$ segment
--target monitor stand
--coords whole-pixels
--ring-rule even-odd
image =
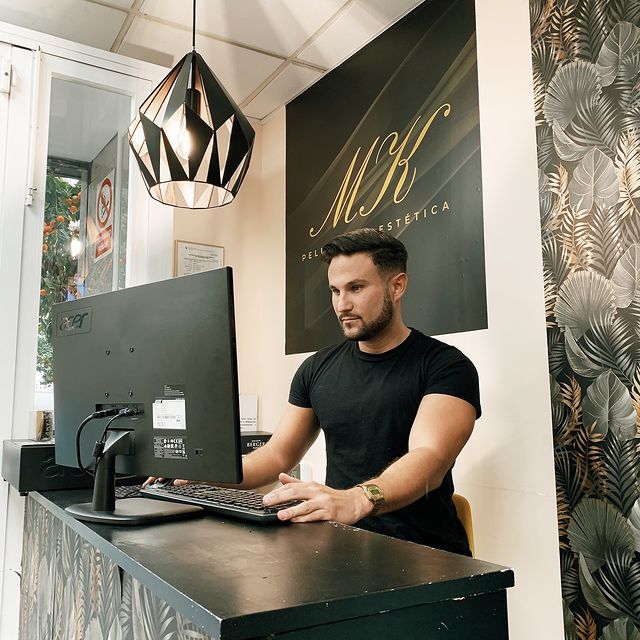
[[[201,507],[145,498],[129,498],[115,499],[115,462],[118,455],[131,455],[133,451],[133,430],[111,429],[104,447],[103,454],[95,468],[93,502],[67,506],[66,511],[79,520],[101,524],[120,525],[141,525],[166,520],[188,517],[204,511]]]

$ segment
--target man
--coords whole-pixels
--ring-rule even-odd
[[[467,540],[451,499],[453,488],[451,470],[456,458],[470,436],[480,409],[477,373],[471,362],[458,350],[407,327],[402,320],[401,303],[407,287],[406,262],[408,257],[403,244],[393,236],[369,228],[343,234],[323,247],[333,307],[346,339],[343,343],[321,350],[306,360],[294,376],[285,415],[268,443],[244,458],[242,488],[262,486],[278,478],[283,484],[263,497],[267,506],[294,500],[302,502],[279,512],[279,518],[297,523],[321,520],[336,521],[470,556]],[[325,433],[327,457],[326,484],[299,481],[282,472],[294,468],[315,440],[321,428]]]

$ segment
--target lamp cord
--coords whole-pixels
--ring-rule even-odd
[[[195,44],[196,22],[196,0],[193,0],[193,18],[192,39],[192,48],[195,52]]]

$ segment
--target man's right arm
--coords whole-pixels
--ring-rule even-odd
[[[300,461],[306,452],[316,439],[319,431],[319,426],[313,409],[295,406],[289,403],[273,435],[266,444],[244,457],[243,462],[243,481],[238,487],[250,489],[266,485],[277,481],[280,473],[289,473]]]

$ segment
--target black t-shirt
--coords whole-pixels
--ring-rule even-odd
[[[464,399],[474,406],[478,418],[481,412],[477,373],[473,364],[456,348],[413,330],[407,339],[395,348],[382,354],[371,354],[360,351],[356,341],[347,341],[321,350],[303,362],[293,378],[289,399],[290,404],[313,409],[325,434],[327,459],[326,484],[335,489],[346,489],[377,476],[395,460],[407,453],[409,434],[422,398],[431,393],[446,394]],[[452,500],[453,482],[450,469],[439,488],[431,491],[426,487],[425,496],[400,510],[360,521],[357,526],[373,531],[466,555],[470,553],[464,530],[456,515]]]

